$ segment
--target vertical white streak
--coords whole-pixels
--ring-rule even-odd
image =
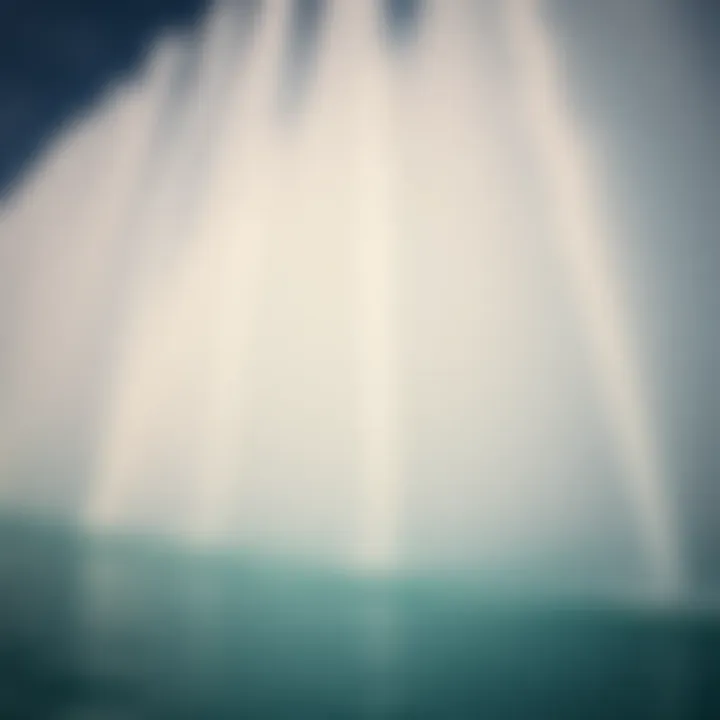
[[[507,4],[511,41],[518,61],[520,90],[528,126],[545,173],[558,249],[567,268],[597,368],[603,395],[620,450],[630,497],[636,512],[648,560],[661,589],[672,592],[678,589],[680,578],[677,535],[667,495],[667,481],[636,362],[637,358],[626,324],[626,309],[620,301],[608,249],[610,233],[607,216],[601,214],[597,201],[601,190],[594,183],[590,149],[568,111],[569,100],[563,95],[558,55],[540,17],[537,0],[513,0]]]
[[[92,525],[102,526],[119,522],[139,485],[138,471],[142,454],[146,450],[147,432],[162,411],[160,399],[168,394],[173,375],[169,370],[178,364],[170,362],[164,352],[171,353],[176,340],[172,339],[165,308],[167,304],[156,277],[149,288],[144,284],[148,279],[145,273],[140,273],[140,282],[131,283],[129,290],[130,301],[126,309],[128,320],[121,330],[123,335],[110,384],[106,423],[98,450],[97,473],[84,507],[85,519]],[[140,210],[140,216],[133,219],[133,231],[140,236],[144,266],[156,271],[159,258],[166,254],[169,240],[178,230],[177,215],[178,208],[172,204],[180,189],[178,179],[182,177],[188,154],[182,148],[187,137],[183,121],[171,149],[169,166],[154,177],[152,186],[145,188],[150,197]],[[153,108],[155,120],[161,112],[173,74],[182,62],[182,54],[187,49],[164,43],[157,52],[165,61],[163,65],[167,70],[156,82],[151,78],[143,89],[144,102]],[[121,242],[137,242],[138,238],[120,237]]]
[[[209,331],[206,381],[207,399],[201,466],[190,533],[203,542],[228,536],[230,512],[239,478],[239,462],[250,381],[248,363],[249,346],[257,318],[259,294],[264,277],[265,246],[272,216],[271,200],[273,196],[272,170],[274,146],[277,142],[272,133],[272,102],[281,59],[281,37],[286,17],[286,4],[275,3],[266,5],[259,35],[241,92],[235,95],[229,107],[225,128],[215,146],[217,153],[211,160],[206,202],[200,220],[198,240],[203,249],[206,277],[207,318]]]
[[[11,197],[3,225],[9,228],[8,240],[14,247],[16,272],[24,274],[15,308],[17,333],[13,340],[11,376],[12,397],[6,399],[0,420],[2,443],[0,463],[13,460],[11,456],[38,441],[36,434],[67,413],[72,417],[76,403],[70,396],[84,384],[96,331],[101,331],[102,316],[116,257],[113,229],[122,212],[126,193],[134,186],[148,150],[149,131],[170,69],[166,52],[155,56],[144,79],[111,87],[101,111],[79,119],[58,137],[48,155]]]
[[[360,566],[372,572],[383,572],[392,568],[397,561],[398,547],[398,522],[400,515],[400,484],[396,350],[397,332],[393,322],[395,273],[393,259],[396,231],[393,219],[393,152],[391,120],[391,93],[389,59],[376,39],[380,30],[373,3],[358,3],[355,19],[359,44],[357,63],[356,153],[357,212],[354,234],[357,281],[357,340],[359,376],[360,468],[359,476],[361,485],[358,560]]]
[[[212,188],[210,176],[214,170],[216,117],[227,102],[228,76],[238,34],[232,5],[219,1],[208,19],[203,38],[201,62],[191,101],[185,109],[164,167],[151,188],[152,202],[140,228],[147,241],[145,259],[149,272],[137,292],[123,354],[114,382],[115,402],[111,405],[107,437],[101,452],[99,487],[88,502],[88,519],[101,525],[117,522],[140,483],[139,473],[159,471],[148,464],[158,452],[168,452],[157,444],[188,442],[192,426],[191,407],[196,401],[199,347],[205,342],[202,329],[208,308],[203,304],[216,280],[206,262],[211,250],[203,245],[209,240],[202,231],[208,205],[194,202],[197,195],[205,199]],[[187,448],[172,447],[169,452],[187,459],[193,453]],[[176,477],[175,495],[188,490]],[[199,162],[210,152],[210,162]],[[192,468],[185,467],[182,472],[192,474]],[[163,492],[158,478],[158,491]]]

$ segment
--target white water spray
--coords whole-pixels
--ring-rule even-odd
[[[546,181],[558,250],[566,266],[592,353],[597,365],[597,374],[624,467],[629,498],[635,510],[648,561],[661,591],[673,593],[679,591],[681,573],[677,533],[668,496],[669,482],[652,423],[635,350],[627,326],[626,309],[621,301],[609,253],[609,234],[607,213],[601,213],[596,200],[601,194],[594,186],[591,151],[568,110],[568,101],[563,95],[558,56],[541,18],[538,0],[513,0],[507,3],[509,34],[518,63],[520,93],[529,131],[535,143]]]

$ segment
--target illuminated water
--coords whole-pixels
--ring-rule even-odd
[[[553,602],[527,596],[504,597],[485,588],[465,589],[446,583],[416,580],[390,585],[361,582],[346,576],[249,558],[191,557],[149,541],[91,542],[63,529],[6,521],[1,529],[0,716],[4,718],[114,719],[125,718],[434,718],[445,720],[472,718],[669,718],[716,718],[720,709],[720,622],[583,603]]]

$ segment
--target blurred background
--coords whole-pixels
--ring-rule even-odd
[[[10,718],[714,718],[720,713],[720,451],[719,331],[720,211],[720,6],[709,0],[111,0],[0,0],[0,716]]]

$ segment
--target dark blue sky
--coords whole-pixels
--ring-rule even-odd
[[[12,182],[30,158],[41,151],[56,128],[69,117],[91,104],[103,87],[120,75],[131,73],[140,65],[155,36],[164,28],[193,24],[207,7],[207,0],[110,0],[104,3],[87,0],[0,0],[0,192]]]

